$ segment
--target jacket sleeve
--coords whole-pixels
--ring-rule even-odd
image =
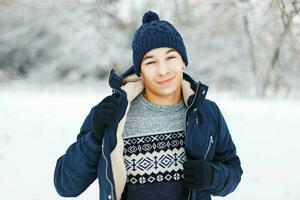
[[[211,162],[212,167],[214,172],[212,184],[208,189],[211,195],[216,196],[225,196],[230,193],[234,191],[241,179],[243,172],[241,165],[240,160],[236,153],[236,149],[235,145],[232,140],[228,127],[222,114],[219,108],[215,102],[214,102],[217,112],[217,127],[218,135],[214,157],[213,162]]]
[[[75,197],[79,195],[87,189],[90,184],[94,182],[97,177],[97,166],[101,151],[100,143],[96,140],[91,131],[92,119],[94,112],[94,107],[93,107],[81,126],[80,131],[75,142],[69,146],[64,155],[63,155],[57,159],[54,175],[54,183],[56,190],[58,194],[64,197]]]

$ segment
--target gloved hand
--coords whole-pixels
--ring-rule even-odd
[[[210,161],[204,160],[192,160],[188,159],[187,161],[183,163],[183,167],[184,167],[183,171],[184,177],[184,182],[186,186],[190,189],[204,189],[210,186],[211,186],[213,178],[213,171],[212,167],[209,162]]]
[[[92,132],[98,142],[102,143],[102,140],[104,136],[104,130],[106,126],[110,127],[111,126],[115,123],[117,119],[117,115],[116,114],[119,110],[120,105],[120,101],[119,94],[117,93],[113,93],[113,94],[106,97],[98,104],[95,107],[95,112],[92,121]]]

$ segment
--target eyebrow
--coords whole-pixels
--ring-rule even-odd
[[[143,61],[147,59],[153,58],[153,55],[148,55],[144,57],[142,61]],[[170,49],[169,50],[164,53],[167,54],[171,52],[176,51],[176,50],[172,48]]]

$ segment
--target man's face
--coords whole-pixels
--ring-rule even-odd
[[[173,94],[179,89],[180,89],[183,76],[183,67],[185,66],[184,62],[182,58],[178,52],[172,48],[164,47],[153,49],[145,54],[142,61],[141,66],[141,71],[140,76],[143,81],[145,85],[145,89],[149,92],[157,96],[168,96]]]

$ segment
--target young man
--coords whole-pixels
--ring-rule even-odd
[[[61,196],[74,197],[82,193],[98,177],[100,193],[100,200],[109,199],[148,200],[211,199],[211,195],[218,196],[224,196],[234,191],[241,179],[243,171],[232,139],[224,118],[216,103],[205,98],[208,87],[199,81],[197,82],[182,70],[188,65],[187,53],[182,38],[173,25],[166,21],[160,20],[158,15],[150,10],[143,17],[143,23],[135,33],[132,44],[134,65],[118,77],[113,68],[109,77],[109,83],[114,93],[105,98],[97,105],[93,107],[84,121],[76,140],[58,160],[55,168],[54,179],[55,188]]]

